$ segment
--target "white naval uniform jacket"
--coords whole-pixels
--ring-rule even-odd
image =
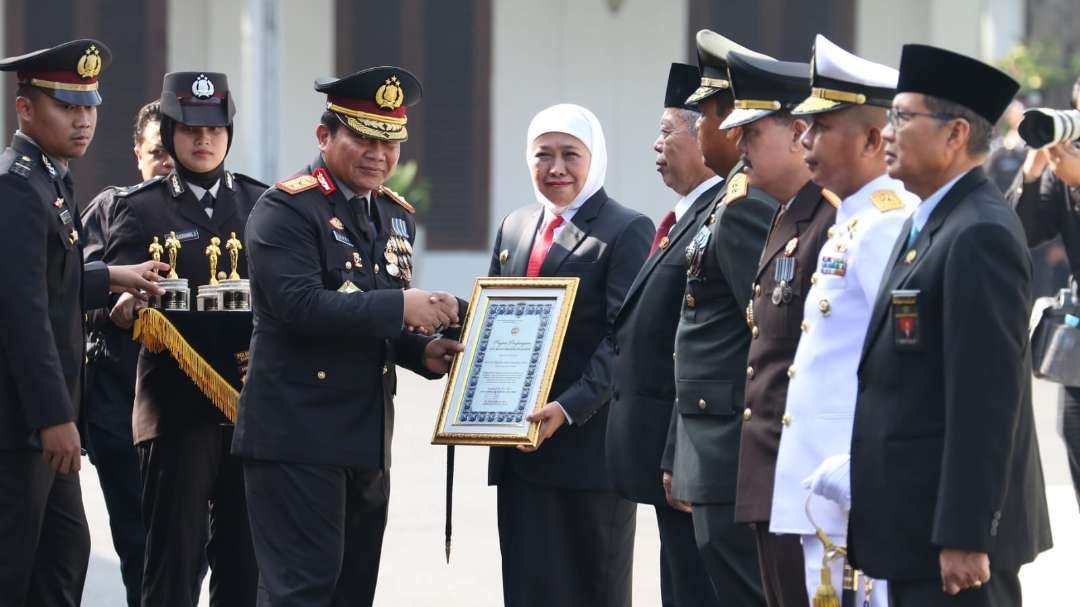
[[[890,255],[896,242],[906,220],[920,202],[916,196],[906,191],[901,182],[882,174],[842,201],[829,237],[819,253],[816,270],[805,302],[804,321],[792,368],[776,470],[770,525],[771,533],[814,534],[814,529],[804,512],[808,491],[801,483],[829,456],[850,451],[857,390],[857,371],[866,332],[883,275],[891,263]],[[847,513],[837,504],[816,496],[811,503],[814,520],[829,535],[847,535]]]

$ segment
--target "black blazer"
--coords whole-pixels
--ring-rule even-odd
[[[427,377],[438,377],[423,370],[423,352],[430,338],[406,333],[403,324],[403,280],[382,269],[387,240],[403,226],[410,244],[416,235],[411,212],[384,195],[372,194],[380,225],[376,225],[337,189],[326,192],[309,173],[325,166],[319,157],[299,177],[279,183],[260,198],[248,221],[246,243],[251,280],[254,326],[248,371],[240,399],[232,453],[251,459],[381,469],[389,469],[396,383],[395,364],[402,364]],[[347,279],[363,292],[344,293],[337,291]]]
[[[243,240],[245,222],[256,200],[267,186],[240,174],[226,173],[220,184],[212,218],[208,216],[199,201],[174,172],[167,177],[157,177],[116,193],[103,259],[108,263],[131,264],[145,261],[150,258],[148,248],[154,237],[163,245],[170,232],[175,232],[181,243],[176,270],[180,277],[188,279],[193,310],[197,287],[209,283],[209,267],[205,251],[212,237],[219,237],[222,252],[217,269],[228,271],[228,256],[224,246],[233,231]],[[132,419],[133,440],[138,444],[171,430],[176,431],[194,424],[223,423],[228,421],[181,370],[168,351],[153,353],[143,348],[139,355]],[[242,278],[248,278],[245,256],[241,253],[237,270]]]
[[[962,177],[940,202],[910,248],[906,246],[911,219],[893,249],[895,264],[885,275],[869,325],[860,365],[851,454],[852,508],[849,521],[849,551],[854,564],[872,577],[892,579],[936,579],[940,576],[939,553],[942,547],[988,552],[992,569],[1015,571],[1051,545],[1045,492],[1031,403],[1029,333],[1031,263],[1020,222],[981,168],[975,168]],[[917,291],[913,306],[893,299],[896,290]],[[914,332],[905,332],[911,317],[917,315]]]
[[[599,490],[611,489],[611,483],[604,464],[604,439],[607,421],[607,404],[611,394],[614,356],[610,335],[616,315],[636,274],[646,258],[655,230],[648,218],[617,203],[601,189],[584,203],[556,237],[540,271],[540,276],[576,276],[581,278],[548,401],[559,401],[574,422],[563,427],[535,453],[523,454],[512,448],[492,448],[489,461],[489,484],[499,484],[506,474],[514,474],[533,483],[560,488]],[[525,276],[533,242],[543,216],[543,209],[537,204],[514,211],[504,219],[497,232],[489,276]]]
[[[40,448],[36,430],[78,420],[84,350],[83,310],[104,306],[108,301],[108,270],[101,262],[84,265],[82,257],[82,227],[73,195],[40,149],[17,135],[0,156],[0,259],[4,259],[0,295],[0,353],[4,362],[0,366],[0,451]]]
[[[642,503],[663,504],[665,499],[661,478],[660,462],[675,397],[673,347],[686,280],[686,248],[723,190],[722,181],[704,191],[670,230],[668,245],[649,257],[635,278],[615,320],[612,348],[615,355],[613,392],[608,414],[605,461],[615,489],[626,498]]]
[[[1030,247],[1038,246],[1060,235],[1069,261],[1070,271],[1074,277],[1080,276],[1080,187],[1068,187],[1048,168],[1037,182],[1024,183],[1022,171],[1018,173],[1011,187],[1006,191],[1006,198],[1013,206],[1020,218]]]

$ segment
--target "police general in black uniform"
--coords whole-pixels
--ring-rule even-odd
[[[153,353],[145,349],[140,353],[132,426],[141,464],[143,517],[147,531],[142,597],[143,605],[193,605],[198,599],[204,550],[211,566],[210,597],[211,605],[254,605],[258,577],[248,529],[240,464],[228,454],[233,430],[227,419],[180,368],[168,352]],[[176,72],[165,75],[162,93],[162,143],[176,162],[174,172],[117,193],[110,234],[105,250],[105,261],[131,262],[148,258],[151,242],[165,243],[171,235],[180,243],[175,272],[201,286],[211,281],[205,250],[214,237],[224,244],[235,234],[242,238],[247,217],[265,186],[254,179],[225,170],[224,161],[232,136],[235,107],[225,74],[210,72]],[[248,275],[243,255],[238,256],[238,274]],[[210,518],[209,542],[204,545],[208,513]]]
[[[0,538],[0,602],[6,605],[79,605],[91,548],[78,477],[81,441],[75,423],[79,417],[84,344],[83,311],[107,305],[109,289],[157,289],[147,278],[159,264],[145,263],[130,267],[107,267],[101,261],[83,265],[80,221],[68,162],[84,155],[93,137],[99,103],[98,76],[111,60],[111,51],[99,41],[84,39],[0,61],[0,71],[17,71],[18,85],[15,104],[20,126],[11,144],[0,157],[0,257],[4,260],[0,294],[0,350],[4,362],[0,371]]]
[[[851,497],[848,548],[852,564],[872,577],[888,579],[890,604],[894,607],[952,605],[978,606],[1021,605],[1019,568],[1051,545],[1046,499],[1031,400],[1031,361],[1028,335],[1031,265],[1022,224],[980,166],[989,148],[990,132],[1019,86],[1007,75],[976,60],[943,49],[922,45],[905,45],[901,56],[899,83],[884,136],[887,172],[923,199],[896,242],[874,306],[860,361],[850,468]]]
[[[410,288],[415,223],[409,203],[381,185],[395,168],[407,130],[406,108],[420,100],[422,86],[410,72],[397,67],[376,67],[341,78],[317,80],[315,90],[327,94],[327,107],[316,130],[320,153],[298,176],[279,182],[261,197],[248,223],[247,238],[255,326],[246,383],[241,395],[233,452],[243,458],[251,524],[261,577],[259,604],[286,607],[296,605],[370,605],[374,595],[387,512],[396,369],[399,364],[429,378],[442,375],[458,343],[424,336],[458,320],[458,303],[451,295]]]

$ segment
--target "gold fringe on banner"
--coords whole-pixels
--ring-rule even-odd
[[[157,353],[166,348],[182,370],[208,399],[232,422],[236,421],[239,392],[228,383],[187,341],[163,313],[153,308],[144,308],[139,313],[133,328],[133,339],[141,342],[149,351]]]

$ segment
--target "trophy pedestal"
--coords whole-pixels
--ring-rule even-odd
[[[222,297],[222,310],[227,311],[251,311],[250,286],[248,279],[231,279],[229,280],[222,280],[219,287]]]
[[[153,307],[164,310],[179,311],[190,311],[190,292],[187,279],[164,279],[157,284],[166,292],[162,295],[158,296],[153,299]]]
[[[223,310],[223,296],[220,286],[212,285],[203,285],[198,287],[197,300],[197,311],[219,311]]]

